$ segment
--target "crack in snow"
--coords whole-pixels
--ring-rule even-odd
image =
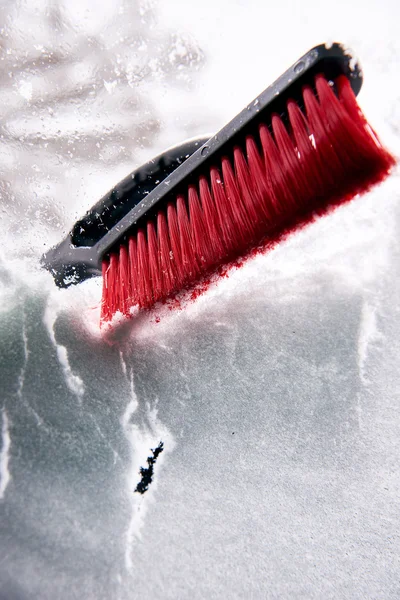
[[[4,498],[5,492],[11,477],[9,469],[10,451],[11,443],[11,439],[9,429],[9,422],[6,410],[3,407],[2,412],[2,445],[0,453],[0,500]]]

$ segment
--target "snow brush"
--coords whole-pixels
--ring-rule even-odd
[[[103,285],[101,320],[109,322],[118,311],[128,316],[133,306],[148,309],[186,289],[192,289],[207,277],[259,247],[268,245],[296,226],[368,189],[386,176],[395,162],[367,122],[355,100],[362,84],[362,74],[359,66],[340,44],[321,45],[310,50],[218,133],[209,139],[189,142],[167,152],[131,174],[102,199],[79,221],[61,244],[48,252],[41,261],[52,273],[58,285],[64,287],[102,273]]]

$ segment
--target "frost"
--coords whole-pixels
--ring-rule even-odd
[[[33,89],[32,83],[28,81],[23,81],[19,84],[18,88],[19,92],[23,98],[25,98],[28,102],[32,99]]]

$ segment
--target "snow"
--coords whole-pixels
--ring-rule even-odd
[[[0,576],[4,598],[205,598],[397,598],[400,548],[398,503],[400,488],[398,469],[400,426],[398,403],[400,217],[398,171],[379,187],[294,234],[268,254],[255,257],[179,311],[161,307],[102,334],[98,328],[101,282],[94,280],[60,291],[39,264],[42,253],[62,238],[79,216],[126,174],[170,145],[221,127],[309,48],[323,41],[339,41],[355,49],[366,77],[359,101],[383,141],[400,156],[398,64],[400,59],[399,4],[391,0],[346,3],[341,0],[326,14],[326,6],[314,1],[267,3],[257,1],[147,2],[39,2],[6,5],[0,35],[2,128],[0,136],[0,213],[3,227],[0,254],[0,400],[2,433],[0,455]],[[163,441],[164,449],[155,462],[153,482],[143,495],[134,492],[151,451]]]

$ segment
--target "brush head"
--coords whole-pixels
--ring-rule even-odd
[[[246,136],[256,134],[260,121],[271,125],[271,114],[276,113],[287,117],[287,100],[292,99],[302,106],[302,90],[305,84],[314,86],[315,75],[322,72],[330,82],[343,73],[348,79],[356,96],[362,86],[362,74],[358,64],[339,43],[330,46],[320,45],[312,49],[299,59],[277,80],[263,92],[224,128],[210,139],[204,138],[190,141],[167,151],[132,173],[107,194],[77,223],[61,243],[47,252],[42,258],[42,265],[51,272],[58,286],[66,287],[102,273],[102,260],[123,242],[149,218],[155,217],[160,207],[164,206],[179,193],[185,194],[190,183],[196,183],[201,175],[208,175],[212,165],[220,164],[223,154],[231,153],[233,146],[244,144]]]
[[[361,86],[361,73],[357,64],[337,43],[328,48],[319,46],[308,52],[216,135],[201,144],[182,161],[182,154],[165,169],[165,155],[152,161],[150,170],[145,168],[123,182],[102,200],[76,225],[63,243],[45,256],[45,262],[62,286],[103,271],[102,321],[109,321],[118,311],[128,316],[132,307],[149,308],[201,283],[213,273],[261,246],[268,246],[290,230],[359,193],[363,192],[387,174],[395,161],[382,146],[357,105],[355,97]]]

